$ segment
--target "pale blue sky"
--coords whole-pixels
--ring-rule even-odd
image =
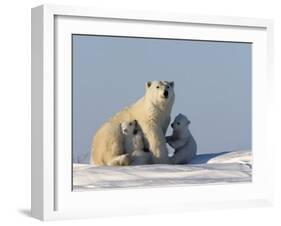
[[[214,42],[200,41],[154,39],[73,35],[73,153],[74,161],[85,161],[87,155],[90,151],[92,137],[98,127],[116,112],[135,101],[144,94],[145,82],[151,80],[168,80],[175,81],[175,88],[176,98],[172,113],[172,119],[179,113],[185,114],[191,121],[190,128],[198,144],[198,153],[211,153],[251,148],[251,44],[247,43]],[[169,128],[167,135],[172,132]]]

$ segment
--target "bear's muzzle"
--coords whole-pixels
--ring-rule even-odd
[[[169,94],[169,93],[166,89],[163,94],[165,98],[168,98]]]

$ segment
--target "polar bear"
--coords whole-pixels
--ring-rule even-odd
[[[144,137],[140,127],[138,125],[137,121],[135,120],[131,121],[121,123],[121,132],[123,133],[124,137],[124,149],[126,153],[131,154],[133,151],[138,150],[144,150]]]
[[[169,161],[166,144],[165,134],[170,122],[170,116],[175,97],[174,90],[174,82],[160,81],[150,81],[145,84],[145,95],[130,106],[125,108],[117,113],[100,127],[95,134],[92,142],[90,163],[98,165],[108,165],[112,162],[119,162],[121,166],[127,164],[127,158],[123,146],[123,137],[121,132],[120,134],[120,124],[125,121],[137,120],[143,132],[145,149],[148,149],[152,154],[152,159],[153,163],[168,163]]]
[[[139,165],[152,163],[151,160],[151,152],[145,152],[144,149],[144,136],[142,131],[136,120],[132,120],[134,121],[125,122],[121,123],[121,130],[123,134],[124,138],[124,147],[125,153],[129,154],[129,157],[130,165]]]
[[[172,136],[165,137],[169,145],[175,149],[174,154],[171,158],[172,163],[175,164],[185,164],[190,162],[195,156],[197,152],[197,146],[196,142],[189,129],[190,122],[187,118],[187,117],[181,114],[179,114],[175,119],[171,125],[172,129],[173,127],[173,132]]]

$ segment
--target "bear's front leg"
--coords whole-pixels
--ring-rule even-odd
[[[183,147],[187,142],[187,141],[183,139],[178,139],[180,140],[172,140],[168,141],[169,145],[175,149],[177,149]]]
[[[166,136],[166,142],[169,143],[171,141],[172,137],[173,136]]]
[[[152,152],[153,156],[152,155],[153,163],[159,164],[162,163],[162,164],[167,163],[169,163],[168,152],[168,150],[166,144],[166,139],[163,133],[163,130],[158,125],[154,124],[154,125],[147,126],[143,126],[142,129],[149,146],[149,150]]]

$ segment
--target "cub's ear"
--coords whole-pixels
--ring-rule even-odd
[[[149,82],[146,82],[146,88],[149,88],[151,86],[152,82],[151,81],[147,81]]]
[[[170,81],[169,83],[171,87],[174,87],[174,81]]]

